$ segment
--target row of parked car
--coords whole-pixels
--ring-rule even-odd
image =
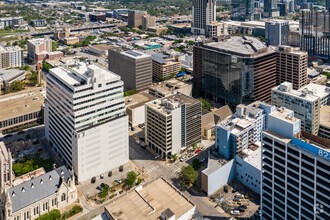
[[[96,177],[92,177],[91,182],[91,183],[95,183],[96,181]],[[121,166],[119,168],[119,172],[123,172],[124,168],[125,167]],[[111,177],[112,175],[112,171],[109,171],[108,173],[108,177]],[[104,174],[101,174],[100,177],[100,179],[104,179]]]

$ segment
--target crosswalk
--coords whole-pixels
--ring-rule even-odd
[[[160,168],[162,167],[157,163],[153,162],[152,162],[150,167],[148,167],[150,168],[146,170],[145,173],[149,174],[155,171]]]
[[[173,165],[169,167],[167,167],[167,170],[164,166],[163,168],[164,165],[160,165],[159,163],[155,162],[151,162],[147,169],[144,171],[147,175],[148,174],[155,172],[157,170],[164,168],[169,172],[171,176],[176,176],[177,173],[181,171],[181,168],[175,165]],[[169,168],[171,169],[168,169]]]

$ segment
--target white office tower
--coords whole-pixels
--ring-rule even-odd
[[[300,130],[300,120],[294,117],[290,114],[281,114],[276,112],[269,115],[269,130],[263,131],[262,146],[261,207],[262,219],[266,220],[271,219],[291,219],[295,220],[302,219],[327,220],[330,215],[329,202],[330,188],[329,190],[330,141],[309,133]],[[290,111],[288,110],[282,109],[282,111]]]
[[[191,32],[194,34],[200,34],[204,35],[208,34],[206,32],[208,25],[212,25],[213,22],[216,21],[216,0],[192,0],[192,17],[193,19],[191,27]]]
[[[72,167],[79,182],[83,182],[93,177],[106,172],[128,162],[129,157],[128,152],[128,118],[125,113],[125,105],[123,93],[123,83],[120,77],[109,70],[103,69],[95,65],[88,65],[81,63],[75,68],[65,68],[63,67],[51,69],[47,77],[47,93],[45,126],[46,128],[46,137],[67,166]]]

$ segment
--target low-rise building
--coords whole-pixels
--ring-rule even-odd
[[[322,108],[320,112],[320,123],[319,134],[318,136],[328,139],[330,139],[330,106],[328,105]]]
[[[166,180],[161,177],[158,178],[138,187],[124,195],[114,200],[109,204],[105,206],[105,214],[110,219],[138,219],[151,220],[158,219],[175,220],[173,219],[182,220],[189,220],[193,217],[196,207],[194,203]]]
[[[98,44],[96,45],[92,45],[88,47],[88,50],[89,52],[94,54],[98,56],[102,56],[104,55],[108,56],[108,51],[112,46],[105,44]]]
[[[148,90],[149,94],[157,98],[161,98],[171,96],[171,95],[179,93],[184,94],[188,96],[192,96],[192,84],[186,83],[176,79],[173,78],[159,83],[153,84],[155,85],[150,86]]]
[[[125,101],[126,113],[128,115],[129,121],[132,127],[139,126],[137,125],[141,124],[145,123],[145,104],[156,99],[155,97],[148,94],[144,92],[140,92],[140,93],[125,97]]]
[[[105,13],[92,13],[88,15],[90,16],[89,17],[91,22],[106,21],[106,17]]]
[[[54,32],[53,38],[56,40],[59,40],[63,38],[68,38],[70,35],[70,28],[64,27],[66,28],[57,28]]]
[[[1,132],[15,128],[21,127],[25,125],[37,123],[44,123],[44,94],[38,90],[35,90],[31,92],[26,91],[8,95],[2,96],[0,100],[0,109],[6,109],[6,111],[0,111],[0,132]]]
[[[161,54],[155,54],[153,55],[152,56],[152,67],[153,77],[159,80],[163,80],[168,78],[179,73],[179,72],[181,68],[181,57],[179,56],[174,57],[176,58],[170,58],[169,56]]]
[[[146,104],[145,140],[148,148],[163,159],[171,158],[175,154],[179,154],[193,143],[197,143],[201,142],[201,120],[202,106],[201,102],[193,98],[180,93],[168,97],[152,101]]]
[[[33,26],[38,27],[45,27],[47,25],[47,21],[44,19],[38,19],[36,20],[32,20],[31,23]]]
[[[4,18],[0,18],[0,28],[2,28],[10,26],[19,25],[23,24],[23,17],[8,17]]]
[[[7,70],[0,70],[0,90],[4,90],[9,87],[10,87],[13,82],[17,81],[21,81],[25,79],[26,72],[24,70],[14,69],[9,69]]]
[[[64,39],[64,43],[67,45],[72,45],[78,43],[79,43],[79,38],[77,37],[67,37],[65,38]]]

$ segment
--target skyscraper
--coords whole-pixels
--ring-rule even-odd
[[[123,93],[123,83],[119,76],[110,71],[101,68],[95,65],[88,65],[82,63],[74,68],[66,68],[62,67],[51,69],[49,74],[47,74],[47,94],[45,128],[45,136],[59,156],[68,167],[73,168],[75,174],[79,182],[83,182],[93,177],[104,173],[128,162],[128,118],[125,112],[125,103]]]
[[[308,9],[301,10],[300,25],[300,46],[301,50],[308,52],[309,55],[326,59],[330,62],[330,11],[312,11]]]
[[[232,8],[231,13],[231,19],[236,20],[243,20],[241,21],[248,20],[253,20],[253,16],[255,11],[255,0],[232,0],[231,3]]]
[[[207,26],[212,24],[212,22],[216,21],[216,0],[192,0],[192,15],[193,19],[191,27],[191,32],[194,34],[201,34],[206,35],[207,33]]]
[[[269,129],[263,132],[262,139],[262,161],[261,184],[261,207],[262,219],[328,219],[330,214],[328,206],[329,204],[329,167],[330,153],[329,151],[330,141],[300,130],[300,120],[293,117],[275,117],[269,119]]]
[[[278,1],[276,0],[264,0],[264,12],[263,16],[266,18],[276,17],[280,16],[280,14],[278,6]]]
[[[276,46],[281,45],[288,45],[289,41],[290,30],[288,21],[268,21],[266,22],[265,23],[265,40],[268,45],[272,45]]]

